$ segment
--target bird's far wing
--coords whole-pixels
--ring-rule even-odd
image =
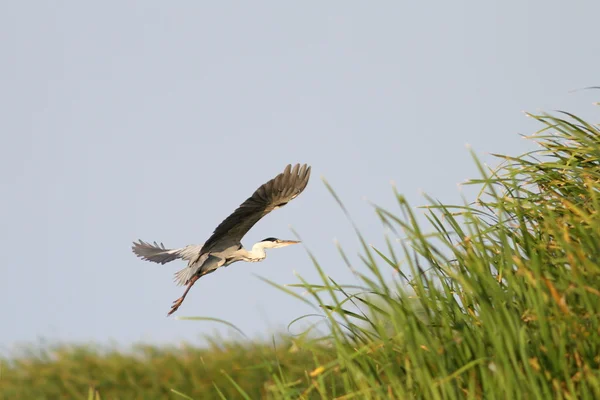
[[[155,242],[153,244],[138,240],[138,243],[134,242],[131,250],[139,257],[145,260],[163,264],[173,261],[177,259],[181,259],[189,261],[198,255],[202,249],[202,245],[189,245],[185,247],[176,249],[168,249],[161,243],[159,244]]]
[[[170,262],[181,257],[179,253],[181,249],[168,249],[161,243],[160,245],[155,242],[152,244],[139,240],[139,243],[134,242],[132,247],[132,251],[139,257],[145,260],[163,264]]]
[[[311,166],[296,164],[293,168],[289,164],[283,172],[261,186],[229,216],[217,227],[202,249],[202,253],[210,251],[217,243],[224,241],[228,244],[239,243],[245,234],[263,217],[273,210],[283,206],[296,197],[304,190],[308,183],[310,176]]]

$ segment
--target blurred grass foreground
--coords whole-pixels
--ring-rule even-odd
[[[131,352],[101,351],[87,346],[40,349],[34,354],[0,361],[0,398],[5,399],[260,399],[600,399],[600,129],[570,113],[558,112],[554,115],[530,115],[542,125],[540,130],[528,138],[540,146],[539,150],[518,156],[497,155],[500,165],[488,169],[473,156],[479,177],[466,182],[477,189],[475,198],[458,205],[446,205],[430,199],[423,209],[426,219],[417,216],[398,192],[396,211],[373,207],[388,232],[385,248],[373,248],[357,233],[363,245],[359,252],[363,264],[352,266],[344,251],[340,250],[341,258],[354,271],[359,285],[344,286],[331,277],[311,254],[310,258],[323,280],[313,284],[299,278],[299,283],[285,286],[268,282],[301,301],[310,303],[327,324],[298,336],[283,334],[271,343],[215,341],[205,348],[173,348],[137,346]]]

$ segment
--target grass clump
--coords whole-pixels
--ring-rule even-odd
[[[475,201],[458,206],[446,205],[429,198],[424,212],[430,225],[425,230],[404,198],[396,192],[399,211],[394,212],[375,206],[376,213],[401,241],[388,236],[385,250],[368,246],[359,233],[363,246],[361,258],[365,268],[353,269],[363,287],[358,291],[349,291],[327,276],[323,268],[315,261],[322,278],[320,285],[301,283],[326,314],[337,358],[320,370],[319,379],[304,383],[305,395],[316,392],[321,399],[342,395],[329,390],[336,383],[343,382],[343,398],[362,398],[493,399],[497,398],[526,399],[540,398],[589,399],[600,398],[600,215],[600,129],[570,114],[562,113],[558,116],[530,114],[545,127],[530,138],[540,146],[541,150],[514,157],[497,155],[503,162],[495,169],[486,168],[475,158],[481,177],[467,182],[478,187],[479,193]],[[396,271],[400,279],[388,279],[384,271],[387,267]]]
[[[91,385],[102,398],[151,398],[382,399],[600,399],[600,129],[573,115],[563,112],[556,115],[530,115],[544,127],[529,138],[540,146],[540,150],[517,156],[494,155],[502,161],[496,169],[487,168],[474,156],[480,177],[466,182],[479,190],[474,201],[452,206],[430,199],[423,209],[427,223],[423,224],[401,194],[395,191],[398,207],[394,212],[375,205],[376,216],[394,233],[386,236],[386,248],[370,247],[359,232],[361,267],[354,266],[341,248],[339,253],[358,279],[358,285],[339,285],[310,254],[311,259],[322,280],[312,284],[299,277],[301,283],[285,286],[267,282],[314,306],[327,323],[325,332],[308,331],[299,337],[282,339],[283,345],[252,343],[226,345],[214,343],[213,348],[177,350],[146,347],[142,359],[117,353],[98,354],[81,347],[52,359],[32,358],[4,361],[0,381],[0,398],[73,398],[86,396]],[[297,294],[296,287],[308,293],[308,299]]]
[[[293,342],[286,338],[278,338],[274,343],[225,342],[216,339],[210,340],[210,345],[201,348],[187,344],[175,347],[160,347],[149,345],[139,345],[125,352],[119,350],[85,345],[61,345],[44,349],[36,349],[29,354],[9,360],[3,360],[0,375],[0,399],[35,399],[39,400],[74,399],[95,398],[104,399],[168,399],[183,398],[177,392],[196,399],[239,399],[239,391],[231,382],[235,382],[253,399],[264,398],[275,372],[281,372],[291,379],[298,379],[304,376],[306,370],[311,368],[315,361],[314,354],[296,349]],[[328,355],[324,352],[324,356],[335,357],[332,353]]]

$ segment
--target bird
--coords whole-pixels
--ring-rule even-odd
[[[181,248],[171,249],[167,248],[162,244],[145,242],[140,239],[132,244],[132,251],[138,257],[144,260],[161,264],[165,264],[175,260],[180,259],[188,262],[187,266],[175,273],[174,282],[179,286],[186,286],[183,295],[174,302],[167,316],[171,315],[180,307],[191,288],[198,279],[215,271],[219,268],[228,266],[238,261],[253,262],[260,262],[266,258],[266,249],[279,248],[302,242],[293,240],[284,240],[272,237],[266,238],[256,243],[248,250],[242,245],[241,240],[252,227],[261,219],[274,210],[283,207],[303,192],[309,181],[311,170],[310,165],[288,164],[283,171],[270,180],[263,184],[232,213],[217,226],[212,234],[204,244],[192,244]]]

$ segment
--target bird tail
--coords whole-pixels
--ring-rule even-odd
[[[164,264],[182,257],[180,253],[181,249],[166,249],[162,243],[160,245],[155,242],[152,244],[139,240],[139,243],[133,242],[132,251],[139,257],[145,260],[157,263]]]
[[[186,285],[190,282],[191,278],[196,274],[197,270],[198,269],[191,266],[186,266],[186,267],[178,271],[174,274],[174,282],[175,282],[177,286],[181,286]]]
[[[195,276],[199,278],[213,272],[225,263],[225,260],[219,257],[205,253],[191,261],[188,266],[176,272],[174,278],[174,282],[179,286],[186,285],[192,281]]]

